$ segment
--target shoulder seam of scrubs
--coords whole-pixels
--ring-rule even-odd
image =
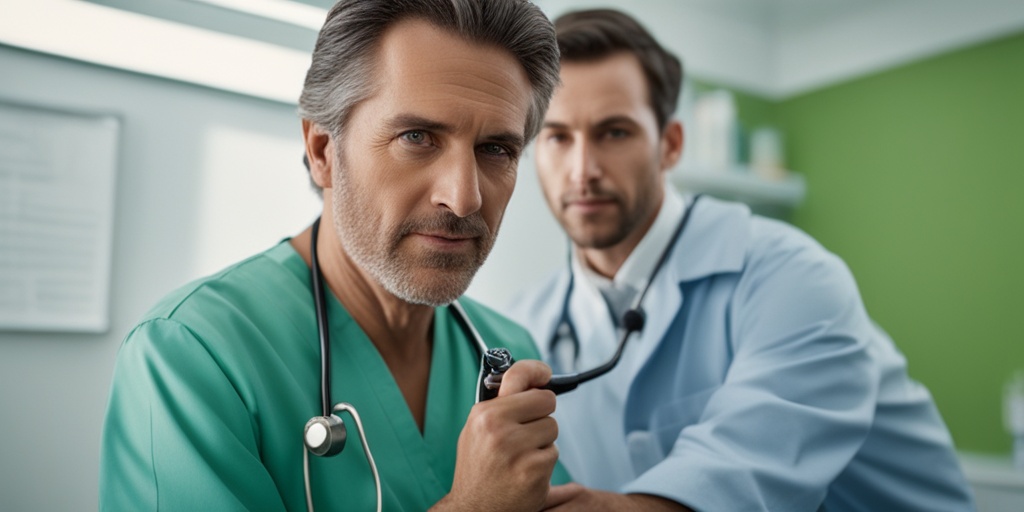
[[[169,310],[165,314],[153,317],[150,319],[163,318],[170,319],[191,297],[200,291],[209,287],[211,283],[220,282],[230,274],[236,271],[241,267],[251,262],[263,258],[270,259],[262,252],[232,265],[218,272],[198,279],[191,283],[192,287],[184,296],[177,300]]]

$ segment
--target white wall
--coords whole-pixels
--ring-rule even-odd
[[[111,329],[105,334],[67,334],[0,331],[0,511],[79,511],[96,509],[99,441],[115,355],[121,340],[133,323],[160,297],[186,281],[219,268],[302,230],[313,218],[320,202],[309,188],[301,160],[300,128],[293,107],[190,85],[113,70],[0,46],[0,100],[73,110],[115,113],[122,121],[115,213],[111,290]]]

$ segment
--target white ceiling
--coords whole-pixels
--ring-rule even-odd
[[[780,31],[815,24],[828,23],[833,20],[857,12],[874,8],[881,4],[891,3],[898,0],[680,0],[695,8],[760,25],[776,31]]]
[[[688,71],[695,76],[772,98],[784,98],[1008,34],[1024,30],[1024,0],[647,0],[627,2],[604,0],[535,0],[552,17],[571,10],[594,7],[611,7],[629,11],[650,29],[660,41],[681,56]]]
[[[628,10],[649,28],[661,42],[681,56],[689,75],[771,98],[785,98],[990,39],[1024,30],[1024,0],[635,0],[628,2],[608,0],[533,0],[552,18],[569,10],[601,6]],[[1,0],[6,4],[0,20],[0,43],[133,71],[180,80],[293,104],[306,70],[315,30],[264,19],[261,25],[253,25],[260,18],[207,5],[191,0]],[[303,0],[304,4],[327,6],[332,0]]]

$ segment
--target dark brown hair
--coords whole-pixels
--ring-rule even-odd
[[[642,67],[648,86],[648,98],[662,131],[676,110],[683,76],[682,64],[676,56],[661,46],[638,21],[619,11],[608,9],[594,9],[567,13],[555,20],[555,31],[562,61],[575,62],[584,62],[600,60],[620,52],[628,52],[636,56]]]

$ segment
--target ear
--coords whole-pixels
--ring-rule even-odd
[[[661,170],[664,172],[673,168],[677,163],[681,156],[684,143],[684,135],[682,123],[674,119],[669,121],[661,136]]]
[[[331,182],[334,150],[333,145],[333,140],[329,133],[318,124],[306,119],[302,119],[302,127],[306,153],[309,164],[310,174],[314,182],[322,188],[327,189],[332,187]]]

